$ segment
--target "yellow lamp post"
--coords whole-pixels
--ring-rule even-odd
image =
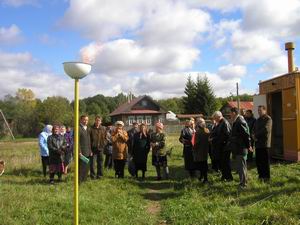
[[[73,79],[75,80],[75,87],[74,114],[74,143],[75,165],[74,187],[74,199],[73,204],[74,202],[74,225],[78,225],[79,223],[79,196],[78,192],[79,182],[79,177],[78,173],[79,165],[79,160],[78,141],[79,131],[78,133],[79,121],[79,79],[81,79],[87,75],[91,70],[91,65],[86,63],[78,62],[64,62],[63,65],[65,73]]]

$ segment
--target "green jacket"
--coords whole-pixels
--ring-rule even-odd
[[[165,156],[167,152],[166,149],[166,135],[163,133],[157,133],[155,132],[151,134],[150,139],[150,143],[154,144],[154,148],[152,145],[152,154],[154,155]]]
[[[61,135],[57,135],[53,134],[55,135],[50,135],[47,140],[48,147],[49,151],[49,163],[52,164],[59,164],[63,162],[63,156],[67,146],[65,137]]]

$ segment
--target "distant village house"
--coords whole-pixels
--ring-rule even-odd
[[[163,109],[158,103],[153,100],[150,96],[145,95],[132,99],[132,100],[121,105],[110,114],[111,120],[114,124],[117,120],[121,120],[126,124],[124,125],[128,126],[132,125],[134,121],[141,123],[143,122],[150,126],[153,125],[158,121],[165,123],[166,119],[167,110]]]

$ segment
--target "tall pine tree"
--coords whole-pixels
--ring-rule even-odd
[[[184,97],[184,103],[185,113],[191,113],[196,114],[200,113],[209,116],[217,109],[217,105],[216,98],[213,91],[210,83],[207,77],[202,78],[198,75],[196,82],[192,81],[191,77],[189,76],[186,84],[185,91],[186,97]]]
[[[185,90],[184,92],[186,96],[183,97],[184,112],[187,113],[195,113],[194,106],[194,105],[196,98],[196,87],[194,82],[192,81],[191,76],[189,76],[186,83]]]

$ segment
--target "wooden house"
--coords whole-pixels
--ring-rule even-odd
[[[119,120],[123,121],[126,126],[128,126],[132,125],[134,121],[141,123],[143,122],[151,126],[155,125],[155,123],[159,121],[164,123],[166,120],[166,116],[167,112],[168,111],[163,108],[155,101],[149,96],[144,95],[133,99],[132,100],[121,105],[110,114],[111,120],[113,123]]]

